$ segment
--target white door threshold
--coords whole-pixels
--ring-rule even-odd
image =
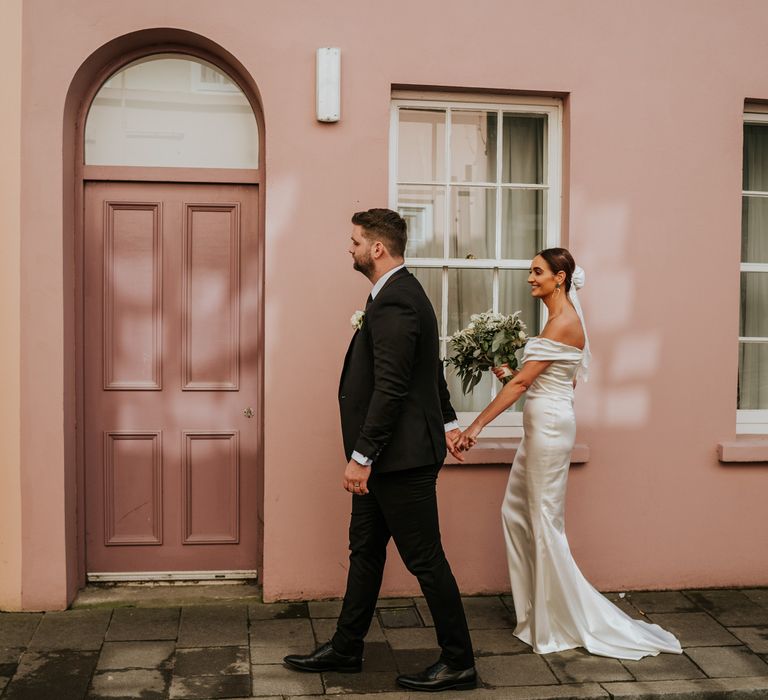
[[[160,582],[177,583],[187,583],[221,581],[240,581],[257,579],[257,570],[226,570],[222,571],[181,571],[121,572],[87,572],[87,579],[88,583],[156,583]]]

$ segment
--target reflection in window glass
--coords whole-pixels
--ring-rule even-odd
[[[112,75],[99,90],[90,107],[85,130],[85,164],[93,165],[172,167],[258,168],[258,128],[251,106],[240,88],[218,68],[202,60],[173,54],[160,54],[135,61]]]

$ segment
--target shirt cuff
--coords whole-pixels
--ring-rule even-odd
[[[366,457],[357,451],[353,451],[351,458],[362,466],[369,467],[373,464],[372,460]]]
[[[457,420],[454,420],[444,424],[446,425],[444,427],[446,433],[452,431],[450,430],[459,429],[459,425]]]

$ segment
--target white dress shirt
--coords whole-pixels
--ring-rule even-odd
[[[393,268],[383,275],[379,279],[374,285],[371,292],[372,299],[375,299],[378,294],[389,279],[398,271],[404,268],[404,263]],[[351,458],[363,466],[372,466],[372,460],[357,451],[353,451]],[[459,428],[458,422],[455,420],[445,424],[444,428],[446,432]]]

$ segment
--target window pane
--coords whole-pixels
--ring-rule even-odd
[[[742,211],[742,262],[768,263],[768,197],[744,197]]]
[[[496,198],[496,190],[491,188],[471,187],[455,187],[451,188],[451,232],[449,252],[450,257],[459,258],[495,258]]]
[[[529,190],[503,189],[502,197],[501,258],[531,260],[538,251],[544,247],[546,218],[545,214],[546,192],[539,190]]]
[[[506,183],[544,184],[546,180],[545,140],[546,136],[546,115],[537,115],[503,114],[502,155],[502,181]]]
[[[497,116],[496,112],[452,110],[451,115],[451,182],[496,182],[496,158]]]
[[[452,334],[468,325],[472,314],[490,310],[492,306],[492,284],[493,274],[492,270],[460,269],[449,269],[448,274],[448,335]]]
[[[740,343],[738,395],[738,408],[744,410],[768,410],[768,343]]]
[[[740,335],[744,337],[763,337],[768,338],[768,272],[741,272],[740,321]]]
[[[744,128],[743,179],[743,189],[753,191],[768,191],[768,125],[745,124]]]
[[[445,217],[445,187],[415,186],[398,186],[398,211],[406,221],[408,229],[407,257],[444,257]]]
[[[431,302],[435,312],[438,324],[439,332],[442,336],[443,332],[441,325],[442,309],[442,282],[443,270],[440,268],[416,268],[410,267],[409,269],[420,282]]]
[[[162,54],[141,59],[120,70],[105,82],[92,102],[85,127],[85,163],[91,165],[115,165],[169,167],[258,168],[258,133],[256,121],[249,102],[238,86],[216,67],[204,61],[172,54]]]
[[[429,110],[399,109],[398,159],[398,179],[402,182],[445,182],[445,110]]]
[[[532,297],[530,291],[530,286],[527,282],[529,274],[528,270],[499,270],[499,311],[504,314],[511,314],[517,311],[521,311],[521,319],[526,324],[528,335],[537,335],[540,330],[540,312],[539,303],[536,298]]]

